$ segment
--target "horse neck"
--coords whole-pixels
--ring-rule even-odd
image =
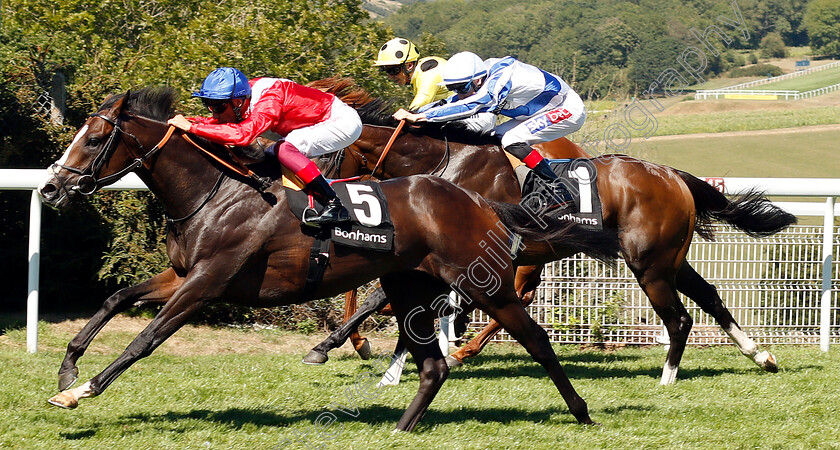
[[[162,203],[168,215],[176,218],[185,216],[195,210],[213,188],[220,176],[220,171],[187,142],[183,138],[181,132],[176,131],[154,157],[147,161],[143,168],[137,171],[138,175]],[[146,149],[150,149],[159,143],[168,129],[166,124],[140,118],[144,126],[143,130],[148,135],[144,138],[138,137]]]
[[[456,142],[448,142],[426,136],[418,136],[405,132],[396,140],[377,171],[376,178],[385,179],[418,174],[434,174],[465,188],[475,191],[492,200],[514,203],[519,201],[520,193],[518,183],[508,160],[497,146],[489,145],[467,145]],[[371,170],[381,154],[390,136],[393,132],[393,128],[365,126],[365,130],[356,145],[361,149],[366,160],[366,167]]]

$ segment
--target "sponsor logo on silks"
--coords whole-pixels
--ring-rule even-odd
[[[570,118],[572,115],[566,108],[557,108],[537,117],[531,119],[525,123],[526,126],[531,134],[541,131],[549,126]]]
[[[371,233],[366,233],[360,230],[345,231],[337,227],[333,229],[333,236],[345,239],[363,242],[371,242],[381,244],[387,244],[387,237],[386,235]]]

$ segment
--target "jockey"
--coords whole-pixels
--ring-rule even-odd
[[[311,158],[336,151],[353,143],[361,135],[362,123],[356,111],[332,95],[285,79],[271,78],[247,79],[243,73],[234,68],[224,67],[213,71],[205,78],[199,91],[193,93],[192,97],[199,97],[212,114],[212,118],[200,117],[188,119],[179,114],[169,120],[169,124],[195,135],[223,145],[248,146],[260,135],[266,132],[272,132],[286,138],[277,142],[267,153],[275,154],[280,163],[289,169],[305,183],[304,190],[318,199],[325,209],[316,217],[303,217],[303,224],[316,227],[350,221],[350,216]]]
[[[442,70],[446,60],[442,58],[433,56],[420,59],[419,54],[414,44],[404,38],[395,38],[385,43],[381,48],[373,66],[379,66],[390,80],[400,85],[412,85],[414,97],[408,108],[411,111],[417,111],[423,106],[438,100],[445,99],[451,95],[444,85],[440,85],[442,78]]]
[[[452,56],[447,62],[444,71],[442,84],[457,94],[455,101],[428,109],[421,113],[412,113],[403,109],[397,111],[393,117],[398,120],[439,122],[455,120],[487,111],[509,117],[508,121],[496,126],[494,130],[501,138],[501,143],[504,150],[520,159],[541,178],[552,181],[558,178],[544,159],[531,145],[558,139],[578,130],[584,123],[586,116],[585,107],[579,95],[560,77],[509,57],[488,60],[489,69],[476,54],[469,52],[462,52]]]

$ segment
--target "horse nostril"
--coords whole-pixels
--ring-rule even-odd
[[[40,190],[40,195],[41,193],[42,197],[47,198],[54,196],[58,189],[54,184],[48,183],[43,186]]]

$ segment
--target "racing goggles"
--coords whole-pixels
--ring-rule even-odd
[[[382,65],[381,70],[388,75],[393,76],[395,76],[402,72],[402,66],[400,65],[393,65],[391,66],[383,66]]]
[[[221,114],[225,112],[229,104],[229,100],[206,99],[202,99],[202,103],[213,113],[217,114]]]
[[[464,83],[446,85],[447,89],[458,94],[466,95],[472,90],[474,86],[472,80],[471,81]]]

